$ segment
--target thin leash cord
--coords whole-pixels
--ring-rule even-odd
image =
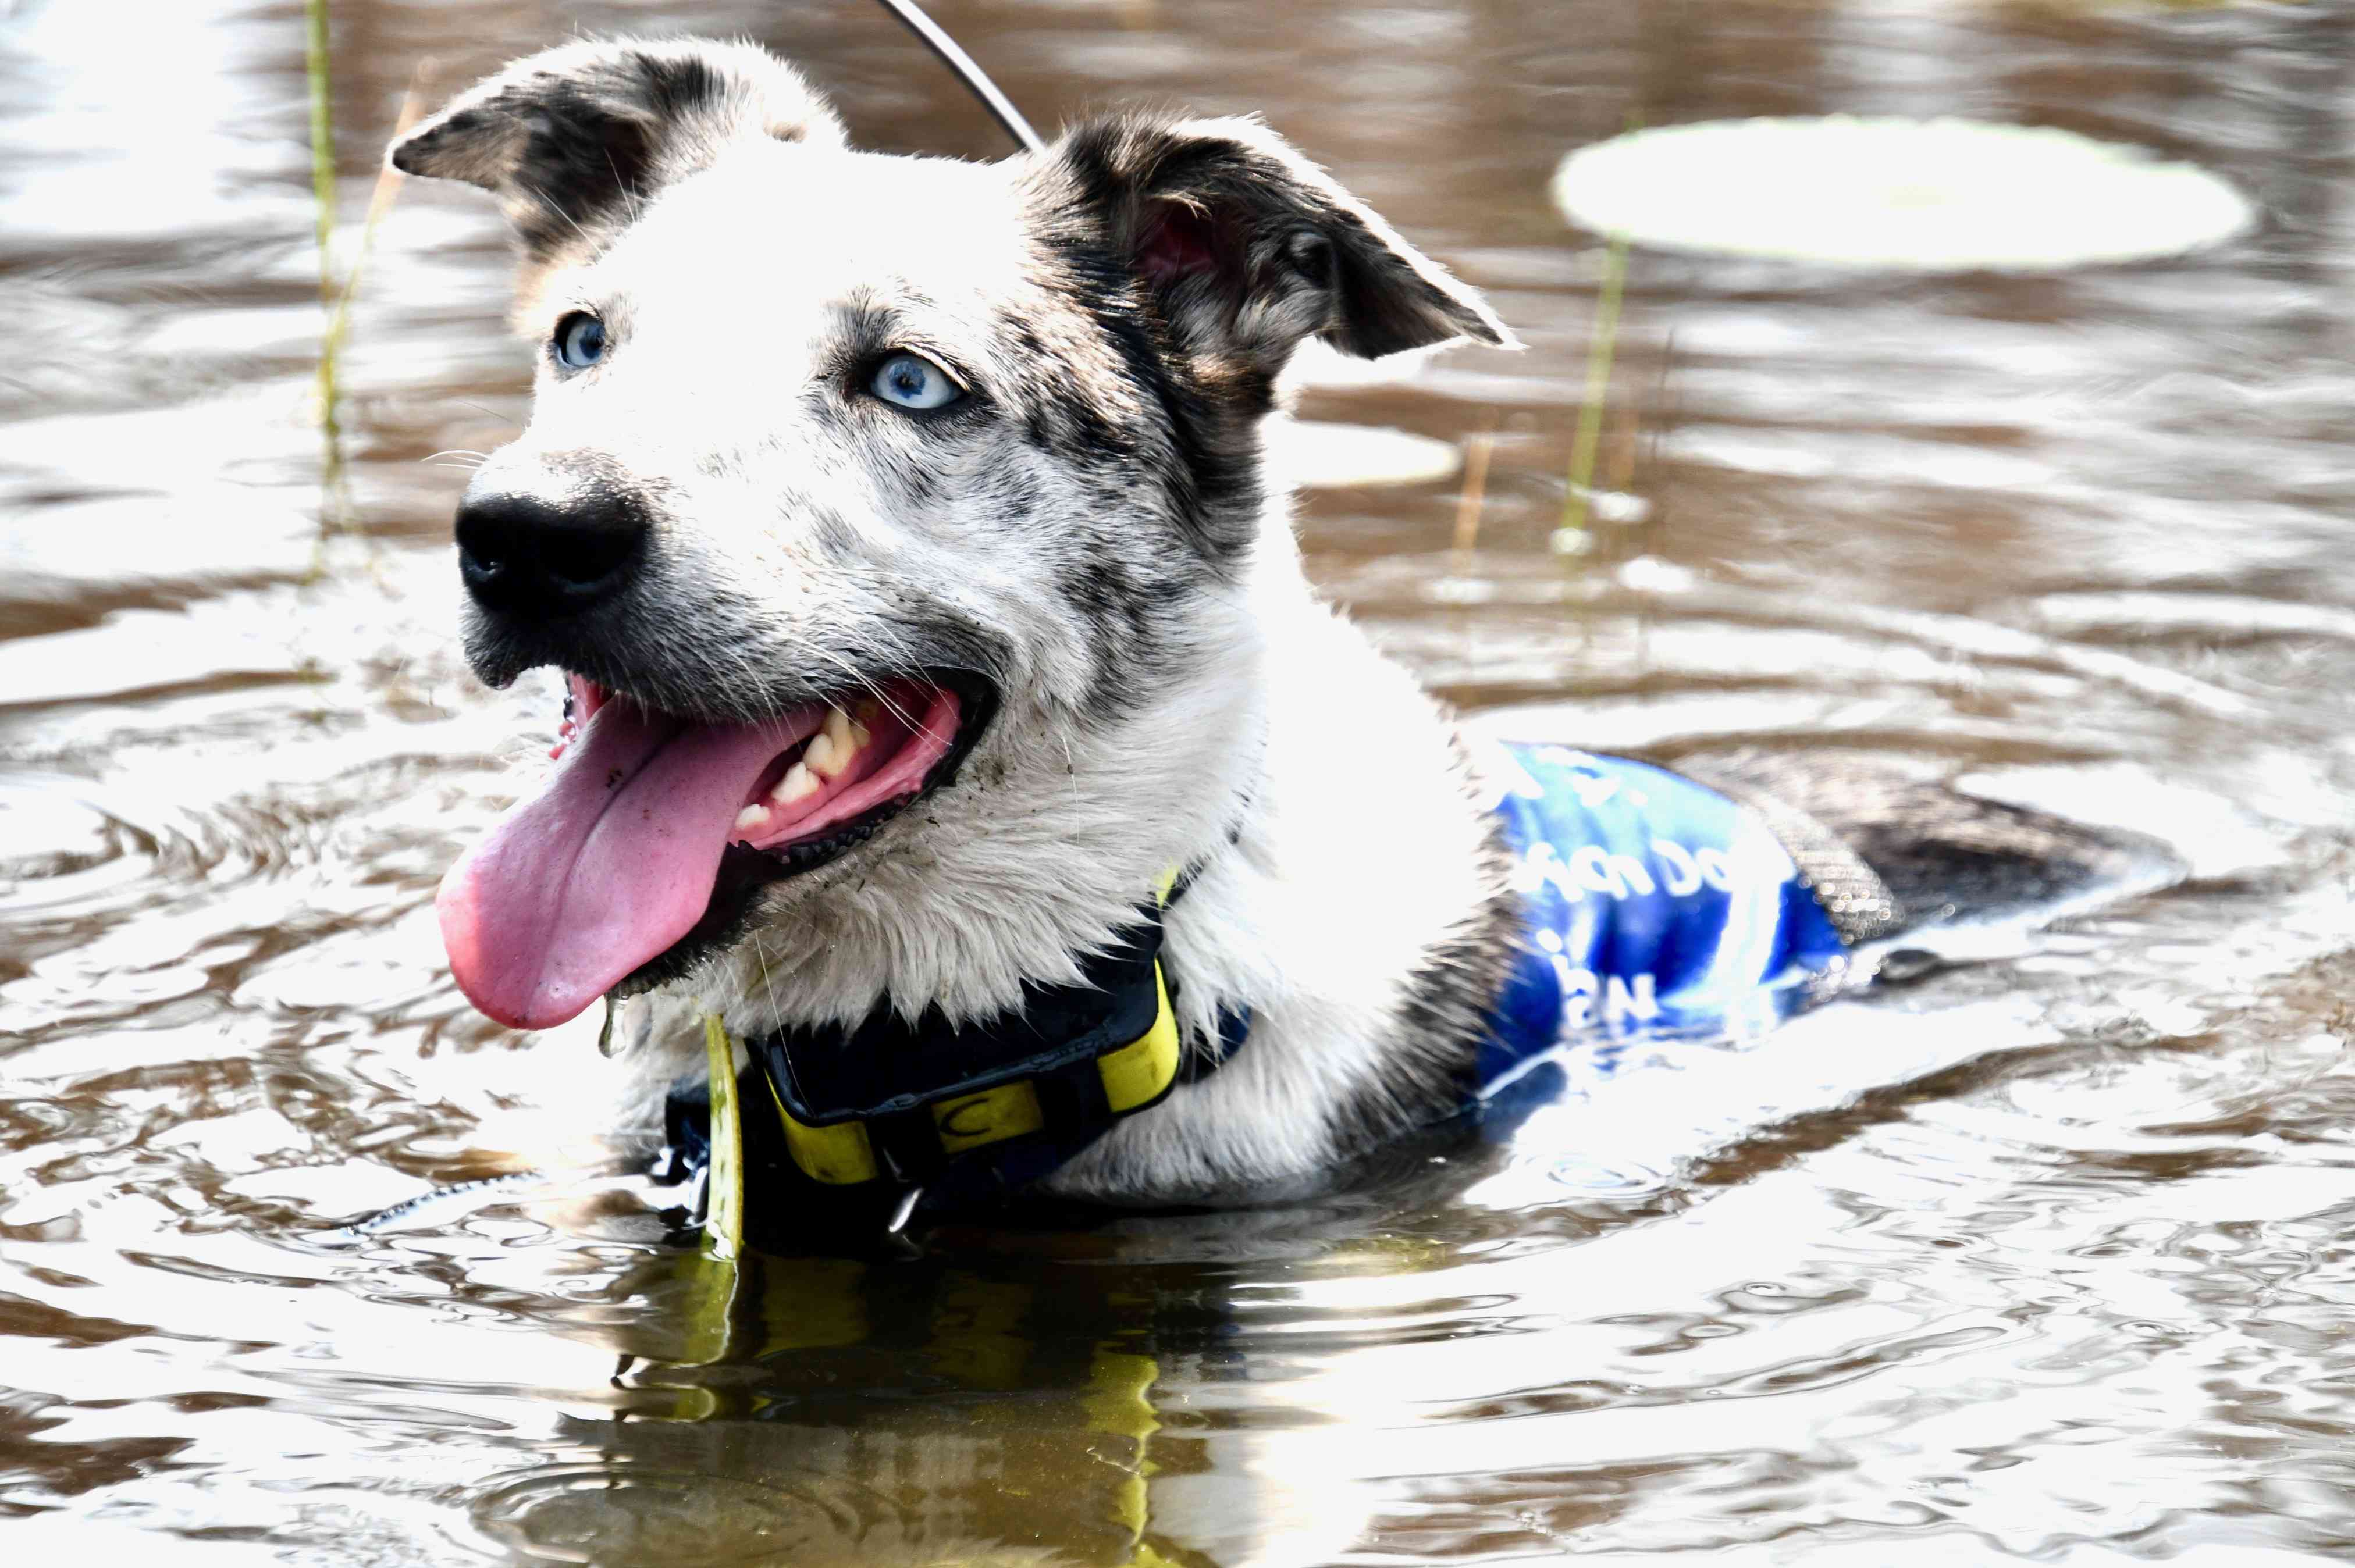
[[[1043,147],[1042,140],[1028,122],[975,62],[943,29],[910,0],[879,0],[880,4],[963,81],[1005,130],[1027,151],[1037,153]]]

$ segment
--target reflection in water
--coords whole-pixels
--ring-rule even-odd
[[[1315,1563],[1554,1556],[1622,1562],[2341,1561],[2355,1542],[2349,1477],[2349,817],[2355,577],[2346,546],[2351,10],[1893,3],[1097,6],[943,0],[940,14],[1037,120],[1129,93],[1261,111],[1494,299],[1530,351],[1302,376],[1305,420],[1406,433],[1426,477],[1312,492],[1301,508],[1312,570],[1395,651],[1494,726],[1667,756],[1726,743],[1842,746],[2170,838],[2196,865],[2192,885],[2033,932],[1986,932],[1969,962],[1821,1012],[1755,1045],[1665,1054],[1548,1111],[1509,1149],[1424,1155],[1321,1205],[942,1235],[917,1262],[749,1258],[730,1268],[658,1245],[644,1183],[610,1169],[595,1025],[517,1043],[473,1016],[449,988],[429,900],[555,722],[549,687],[485,694],[455,657],[447,517],[463,476],[421,460],[496,446],[521,418],[525,355],[498,336],[506,269],[496,218],[464,198],[406,188],[378,228],[338,363],[350,526],[320,546],[318,259],[301,11],[229,1],[143,10],[134,49],[106,6],[19,6],[0,74],[0,265],[13,306],[0,484],[0,1498],[14,1557],[278,1562]],[[2263,213],[2255,229],[2195,256],[2069,270],[1902,277],[1635,248],[1615,334],[1595,331],[1608,258],[1547,200],[1561,159],[1628,129],[1838,113],[2049,126],[2221,175]],[[329,7],[339,264],[357,255],[379,153],[422,58],[446,85],[577,27],[750,31],[802,59],[873,145],[995,154],[1000,132],[868,5],[460,3]],[[532,1165],[560,1181],[493,1186],[364,1236],[337,1227],[441,1185]],[[1582,554],[1557,554],[1584,406],[1595,410]]]
[[[494,1504],[512,1531],[545,1551],[544,1530],[579,1527],[591,1513],[585,1477],[622,1478],[626,1489],[592,1506],[631,1515],[645,1508],[645,1478],[659,1476],[666,1510],[698,1509],[704,1532],[743,1542],[777,1531],[794,1512],[793,1560],[1123,1563],[1185,1560],[1147,1533],[1147,1475],[1184,1469],[1182,1440],[1153,1441],[1162,1426],[1148,1394],[1160,1372],[1146,1319],[1113,1340],[1085,1338],[1109,1307],[1084,1276],[1047,1301],[1031,1280],[964,1269],[826,1259],[752,1259],[740,1266],[698,1256],[654,1264],[650,1294],[670,1294],[687,1329],[668,1360],[626,1357],[615,1386],[671,1402],[666,1416],[624,1423],[597,1435],[602,1467],[568,1475],[551,1498],[545,1472],[502,1487]],[[610,1545],[613,1525],[591,1527]]]

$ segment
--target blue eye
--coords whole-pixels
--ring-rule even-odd
[[[560,364],[571,369],[585,368],[599,362],[604,355],[606,342],[605,329],[601,320],[586,313],[574,312],[559,319],[552,341],[555,355]]]
[[[903,351],[887,357],[878,367],[868,387],[873,394],[884,401],[902,408],[922,411],[941,408],[962,399],[967,394],[940,366],[919,355]]]

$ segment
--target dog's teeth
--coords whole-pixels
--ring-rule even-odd
[[[742,808],[735,821],[735,827],[740,831],[748,831],[754,828],[768,816],[768,807],[758,802]]]
[[[818,779],[805,763],[796,762],[787,771],[772,791],[769,799],[780,805],[792,804],[816,792],[820,787]]]
[[[847,738],[851,725],[850,715],[838,705],[830,708],[825,722],[823,732],[833,738],[838,747]]]
[[[829,779],[838,776],[848,762],[847,748],[838,745],[830,728],[813,736],[805,750],[802,763],[817,775]]]
[[[866,725],[854,721],[849,726],[849,737],[848,751],[853,754],[866,747],[871,742],[871,733]]]

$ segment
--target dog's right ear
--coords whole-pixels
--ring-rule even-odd
[[[691,39],[655,41],[621,39],[571,44],[525,58],[482,81],[391,146],[389,163],[402,173],[472,183],[498,196],[527,255],[544,260],[629,215],[637,202],[663,185],[708,165],[728,143],[752,136],[838,147],[846,141],[842,125],[822,98],[792,69],[758,46]]]
[[[1151,297],[1178,352],[1203,366],[1220,364],[1272,377],[1305,336],[1317,335],[1346,354],[1369,358],[1460,338],[1517,348],[1517,341],[1475,291],[1455,279],[1268,127],[1253,119],[1194,119],[1150,111],[1103,115],[1076,125],[1041,156],[1039,181],[1050,207],[1082,237],[1109,245]]]

